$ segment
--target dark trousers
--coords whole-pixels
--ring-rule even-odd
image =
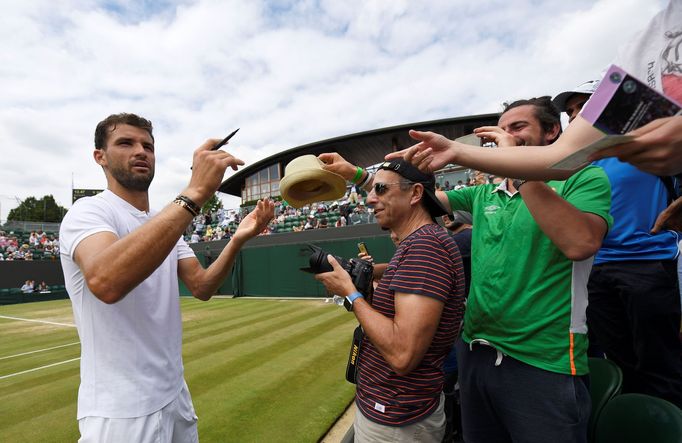
[[[468,443],[533,443],[578,443],[587,441],[587,426],[591,408],[591,402],[589,392],[581,377],[547,371],[528,365],[505,355],[499,365],[495,366],[497,351],[491,347],[474,343],[472,351],[467,344],[459,339],[457,350],[464,441]]]
[[[588,283],[589,301],[587,317],[590,334],[607,356],[621,367],[624,377],[623,391],[648,394],[668,400],[682,408],[682,346],[680,342],[680,297],[676,261],[631,261],[607,263],[594,266]]]

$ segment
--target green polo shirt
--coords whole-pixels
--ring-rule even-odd
[[[559,373],[582,375],[587,373],[587,328],[586,324],[587,284],[593,258],[578,262],[568,260],[538,226],[518,193],[512,196],[496,185],[483,185],[446,192],[452,209],[470,211],[473,216],[471,269],[471,286],[465,314],[463,338],[466,342],[476,339],[485,339],[503,353],[535,367]],[[546,183],[560,196],[583,212],[593,213],[603,218],[610,228],[612,221],[610,214],[611,192],[608,178],[600,167],[588,166],[565,181],[550,181]]]

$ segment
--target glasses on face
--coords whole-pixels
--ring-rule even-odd
[[[415,182],[405,181],[398,181],[400,182],[384,183],[374,183],[373,188],[374,191],[377,196],[381,196],[387,192],[389,187],[394,185],[405,184],[415,184]]]

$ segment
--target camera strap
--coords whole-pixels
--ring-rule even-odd
[[[359,367],[359,361],[362,345],[365,335],[361,325],[358,325],[355,329],[353,335],[353,339],[350,350],[348,360],[346,371],[346,380],[353,384],[357,384],[357,379]],[[373,283],[372,285],[373,278],[370,276],[368,287],[365,294],[367,302],[372,306],[373,292]]]
[[[364,332],[359,324],[353,334],[353,339],[348,359],[346,371],[346,380],[354,384],[357,384],[357,379],[360,353],[362,344],[364,337]]]

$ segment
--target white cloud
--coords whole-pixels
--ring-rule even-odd
[[[17,197],[53,195],[61,205],[70,206],[71,173],[77,187],[104,187],[103,171],[92,161],[92,141],[95,124],[110,113],[126,111],[142,114],[154,121],[157,146],[157,175],[150,191],[153,206],[161,207],[189,182],[192,151],[209,137],[220,137],[238,127],[243,128],[228,148],[249,163],[291,147],[354,132],[424,120],[498,111],[502,101],[535,95],[553,94],[597,75],[612,60],[618,46],[639,29],[664,5],[662,0],[501,1],[440,0],[426,3],[403,0],[352,1],[322,0],[281,1],[215,0],[140,2],[129,0],[91,2],[34,0],[22,3],[5,0],[0,18],[0,85],[0,200],[3,220]]]

